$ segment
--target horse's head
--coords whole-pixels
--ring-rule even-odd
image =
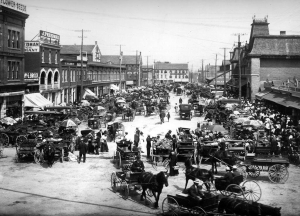
[[[169,175],[168,172],[160,171],[162,172],[158,173],[156,178],[157,182],[159,185],[163,185],[164,184],[167,188],[168,186],[168,179]]]
[[[189,158],[185,161],[185,165],[186,169],[190,169],[188,168],[192,167],[192,162],[190,158]]]

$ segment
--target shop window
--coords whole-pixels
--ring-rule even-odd
[[[49,48],[49,64],[51,64],[51,50]]]
[[[52,72],[49,72],[48,75],[47,84],[50,85],[52,84]]]
[[[59,73],[57,72],[55,72],[54,77],[54,83],[57,84],[58,82]]]
[[[40,79],[40,84],[45,84],[45,79],[46,75],[44,71],[43,73],[42,71]]]

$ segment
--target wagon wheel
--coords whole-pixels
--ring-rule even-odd
[[[251,165],[247,167],[247,172],[249,176],[253,178],[257,178],[260,174],[260,168],[258,166],[254,165]]]
[[[234,184],[231,184],[227,186],[225,192],[224,190],[224,195],[228,197],[232,197],[236,198],[237,196],[245,198],[243,197],[245,197],[243,189],[238,185]]]
[[[123,186],[124,194],[123,198],[126,200],[127,200],[129,196],[129,191],[130,193],[129,189],[129,185],[127,184],[128,183],[124,181],[123,183],[124,185]]]
[[[122,164],[121,155],[119,151],[117,151],[116,154],[116,160],[117,164],[116,164],[118,169],[120,169]]]
[[[163,201],[162,206],[162,210],[164,215],[169,215],[176,216],[180,215],[181,211],[180,212],[180,207],[178,203],[174,198],[170,197],[166,197]]]
[[[19,147],[20,145],[21,144],[28,139],[27,138],[25,135],[19,135],[19,137],[18,135],[16,139],[16,143]]]
[[[111,186],[113,191],[116,192],[120,185],[120,183],[116,176],[117,175],[113,172],[111,176]]]
[[[165,159],[163,162],[163,165],[167,171],[169,169],[169,165],[170,161],[169,159]]]
[[[259,185],[256,181],[245,181],[244,183],[243,181],[242,187],[244,191],[244,195],[246,199],[247,200],[256,202],[260,200],[262,193],[261,189]]]
[[[0,140],[3,144],[4,147],[7,147],[9,144],[9,136],[7,134],[3,133],[1,133],[0,136]]]
[[[285,183],[287,180],[289,176],[289,173],[287,169],[284,165],[276,164],[270,167],[268,172],[269,174],[269,179],[274,183]]]
[[[146,192],[149,197],[152,197],[153,195],[153,191],[149,189],[148,188]]]
[[[193,208],[192,209],[190,213],[191,215],[195,215],[200,216],[207,215],[205,211],[206,210],[204,210],[200,207],[197,206]]]

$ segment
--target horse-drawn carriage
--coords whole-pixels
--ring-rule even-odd
[[[179,127],[178,130],[179,139],[177,143],[177,154],[178,160],[184,160],[184,161],[188,158],[194,158],[194,161],[196,161],[197,149],[197,144],[196,140],[195,143],[189,129],[190,128],[185,128]]]
[[[120,140],[116,142],[117,146],[116,150],[113,156],[113,160],[118,168],[124,168],[123,164],[129,164],[133,163],[136,159],[136,157],[141,153],[137,150],[133,151],[133,145],[132,141],[122,140]]]
[[[19,142],[16,146],[16,162],[20,162],[23,158],[28,157],[34,157],[35,151],[36,147],[35,149],[37,143],[36,139],[27,139],[22,142]]]
[[[182,88],[180,87],[179,86],[176,90],[176,94],[177,96],[181,96],[183,92]]]
[[[180,119],[184,118],[188,118],[190,121],[192,117],[191,113],[192,107],[192,105],[188,104],[187,104],[180,104],[179,107],[179,113]]]

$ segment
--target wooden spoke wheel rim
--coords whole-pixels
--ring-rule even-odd
[[[289,176],[289,173],[287,169],[284,165],[276,164],[270,167],[268,172],[269,174],[269,178],[271,182],[276,183],[285,183],[287,180]]]
[[[178,203],[174,198],[170,197],[166,197],[163,202],[162,205],[162,210],[164,215],[166,215],[179,216],[181,211],[180,212],[180,207]]]
[[[250,165],[248,168],[248,172],[247,172],[249,176],[253,178],[257,178],[260,174],[260,168],[258,166],[254,165]]]
[[[244,191],[244,195],[246,200],[252,201],[256,202],[260,200],[262,193],[261,189],[259,185],[256,181],[246,181],[242,183],[242,188]]]
[[[1,133],[0,136],[0,142],[2,142],[4,147],[7,147],[9,144],[9,136],[7,134],[3,133]]]
[[[201,207],[195,206],[197,207],[194,207],[191,211],[191,215],[195,215],[200,216],[206,215],[205,209],[204,211]]]
[[[230,186],[229,184],[224,192],[224,195],[228,197],[232,197],[236,198],[237,196],[240,197],[244,198],[244,192],[242,188],[238,185],[234,184],[230,184]]]
[[[19,147],[20,145],[21,144],[28,139],[27,138],[25,135],[19,135],[19,137],[18,135],[16,139],[16,143]]]

